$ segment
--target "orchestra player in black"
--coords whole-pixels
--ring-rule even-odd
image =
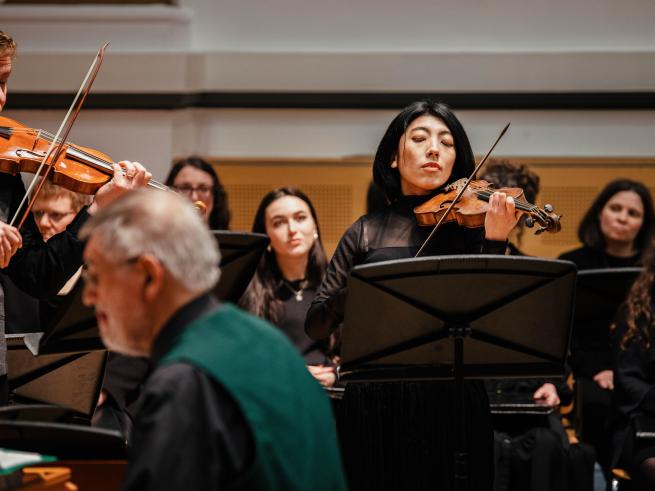
[[[83,207],[63,232],[55,235],[45,243],[32,215],[29,213],[21,230],[8,224],[16,212],[25,193],[25,187],[19,174],[0,173],[0,267],[21,290],[36,298],[50,298],[55,296],[82,264],[83,243],[77,236],[79,230],[90,214],[119,197],[128,189],[145,186],[149,181],[151,176],[140,163],[124,161],[114,165],[115,176],[97,191],[94,201],[89,207]],[[0,30],[0,112],[6,103],[8,82],[12,71],[13,59],[16,53],[16,42],[7,34]],[[0,288],[0,405],[7,402],[7,383],[6,346],[4,334],[4,294]]]
[[[577,234],[583,246],[563,254],[559,258],[574,262],[580,270],[630,267],[641,266],[643,254],[648,245],[653,232],[654,216],[653,202],[649,190],[641,183],[626,179],[620,179],[611,182],[601,191],[583,217]],[[587,326],[584,330],[575,328],[571,346],[571,362],[577,389],[580,393],[581,439],[594,446],[597,459],[606,475],[610,476],[611,445],[608,428],[610,421],[611,396],[614,386],[609,333],[609,326],[613,319],[607,318],[605,325]]]
[[[408,106],[394,118],[379,144],[373,166],[374,182],[383,189],[390,203],[386,209],[361,217],[345,233],[339,243],[307,316],[305,329],[313,339],[324,339],[339,326],[343,319],[347,277],[353,266],[387,260],[413,257],[430,232],[430,228],[418,227],[412,209],[442,190],[445,185],[473,173],[474,159],[469,140],[460,122],[448,106],[430,101],[419,101]],[[354,489],[451,489],[454,439],[452,405],[455,384],[449,382],[352,384],[347,387],[339,423],[339,430],[350,487]],[[475,229],[463,228],[454,223],[445,224],[427,247],[427,255],[505,253],[508,236],[518,219],[513,200],[502,193],[495,193],[491,198],[484,228]],[[493,441],[487,396],[482,382],[466,381],[464,398],[466,410],[470,489],[490,491],[493,481]]]

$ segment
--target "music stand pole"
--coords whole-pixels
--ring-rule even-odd
[[[466,422],[463,416],[464,412],[463,384],[464,348],[463,344],[464,338],[471,331],[469,326],[451,325],[447,327],[450,335],[453,339],[454,353],[454,362],[453,367],[456,392],[456,396],[454,404],[456,421],[456,433],[454,453],[454,464],[455,490],[465,490],[467,485],[468,477],[468,454],[466,450]]]

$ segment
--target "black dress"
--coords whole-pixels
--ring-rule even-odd
[[[592,379],[596,374],[605,370],[612,370],[612,356],[610,348],[609,327],[612,319],[608,319],[605,326],[585,326],[584,332],[589,334],[577,335],[575,325],[571,346],[571,365],[576,381],[576,385],[581,397],[582,407],[578,409],[581,416],[581,438],[594,446],[599,464],[603,467],[604,471],[609,474],[612,450],[609,434],[611,399],[611,391],[602,388]],[[628,257],[620,257],[612,256],[601,250],[584,246],[561,255],[560,258],[574,262],[580,270],[630,267],[639,266],[641,254]]]
[[[452,488],[454,431],[452,405],[455,384],[448,382],[412,382],[408,383],[386,383],[352,384],[347,387],[338,418],[339,433],[350,489],[377,489],[447,490]],[[323,282],[309,311],[305,327],[308,334],[315,339],[326,338],[343,320],[346,279],[354,265],[413,257],[432,229],[417,226],[412,210],[427,197],[404,196],[383,211],[360,218],[346,231],[335,252]],[[467,381],[464,385],[464,417],[467,422],[467,438],[469,490],[491,490],[493,483],[493,438],[486,390],[481,382]],[[436,234],[425,255],[479,254],[484,252],[503,254],[507,243],[484,240],[484,229],[467,229],[448,223]]]
[[[302,280],[291,282],[283,282],[276,292],[276,296],[283,304],[282,314],[276,325],[290,340],[297,348],[308,365],[324,365],[329,363],[325,353],[324,343],[312,339],[305,333],[304,322],[309,308],[316,293],[316,289],[311,287],[302,288]]]

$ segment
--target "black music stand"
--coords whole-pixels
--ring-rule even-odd
[[[391,261],[354,267],[349,278],[343,332],[341,379],[348,382],[436,379],[454,379],[458,396],[454,402],[458,429],[455,441],[455,487],[464,490],[468,479],[464,421],[461,417],[463,405],[462,388],[463,378],[478,378],[520,376],[561,376],[568,348],[573,309],[576,269],[572,263],[520,257],[479,255],[423,258]]]
[[[213,231],[214,236],[218,242],[221,253],[221,276],[214,290],[214,294],[219,300],[237,303],[243,293],[246,289],[255,271],[261,257],[269,243],[268,235],[243,232],[219,231]]]
[[[573,371],[577,378],[576,402],[575,407],[578,414],[578,430],[584,433],[584,417],[585,397],[589,396],[588,384],[596,384],[591,379],[594,373],[602,367],[611,366],[610,333],[609,328],[620,306],[626,298],[632,285],[643,269],[632,267],[628,268],[595,269],[580,271],[577,278],[576,299],[571,346],[571,363]],[[583,361],[593,359],[593,366]]]
[[[87,417],[91,416],[100,391],[106,359],[106,352],[99,338],[93,309],[83,305],[82,300],[83,285],[81,279],[68,295],[57,298],[57,307],[50,310],[47,320],[42,318],[42,332],[11,335],[7,335],[7,355],[9,386],[15,397],[20,400],[45,402],[74,411]]]
[[[68,294],[57,298],[54,306],[49,306],[47,313],[41,315],[41,329],[44,334],[40,341],[40,353],[78,350],[104,350],[104,346],[100,339],[96,321],[94,309],[83,304],[82,297],[84,286],[84,281],[80,278]]]
[[[100,339],[93,309],[84,305],[82,301],[83,283],[80,279],[69,294],[57,299],[57,307],[52,309],[41,327],[43,332],[11,335],[7,335],[9,378],[10,389],[19,399],[45,402],[76,411],[90,417],[95,406],[102,383],[106,358],[105,349]],[[221,278],[213,293],[221,300],[236,302],[245,290],[268,243],[267,235],[224,231],[214,231],[214,236],[218,239],[221,252]]]
[[[120,432],[110,430],[79,425],[50,422],[23,420],[0,420],[0,439],[4,447],[16,450],[35,452],[56,456],[60,459],[82,460],[97,459],[126,459],[126,444],[124,436]]]

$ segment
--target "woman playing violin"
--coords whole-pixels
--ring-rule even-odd
[[[355,265],[387,260],[413,257],[429,234],[431,229],[418,226],[413,209],[454,181],[470,175],[474,168],[474,157],[468,138],[460,122],[448,106],[430,101],[418,101],[403,109],[390,124],[378,146],[373,165],[374,182],[383,189],[390,203],[386,209],[360,218],[346,231],[337,248],[306,319],[306,331],[313,339],[324,339],[338,327],[343,318],[348,273]],[[454,396],[453,383],[420,383],[352,384],[347,388],[343,403],[345,416],[340,422],[340,431],[351,488],[356,489],[452,489],[452,454],[453,442],[451,401]],[[508,236],[518,220],[513,199],[502,193],[494,193],[490,199],[484,227],[477,229],[460,227],[454,222],[444,224],[427,247],[425,255],[440,255],[489,253],[504,254]],[[468,441],[470,489],[491,489],[493,478],[493,444],[487,396],[481,383],[467,382],[465,388],[466,420],[471,423]],[[377,457],[371,457],[372,448],[357,447],[363,441],[369,441],[375,434]],[[371,463],[376,471],[366,467],[365,462]]]
[[[93,203],[87,208],[82,208],[64,231],[55,235],[45,243],[30,213],[24,225],[20,230],[8,224],[18,207],[25,193],[25,188],[20,175],[0,173],[0,266],[22,290],[37,298],[53,297],[82,264],[83,242],[77,238],[77,232],[90,214],[114,200],[130,189],[146,185],[151,176],[140,163],[123,161],[113,167],[114,177],[97,191]],[[8,82],[12,69],[12,61],[16,51],[16,44],[10,36],[0,30],[0,112],[6,103]],[[0,405],[6,400],[5,383],[6,373],[4,335],[0,339]],[[4,333],[4,320],[0,326],[0,334]],[[4,308],[4,302],[0,300],[0,308]]]

